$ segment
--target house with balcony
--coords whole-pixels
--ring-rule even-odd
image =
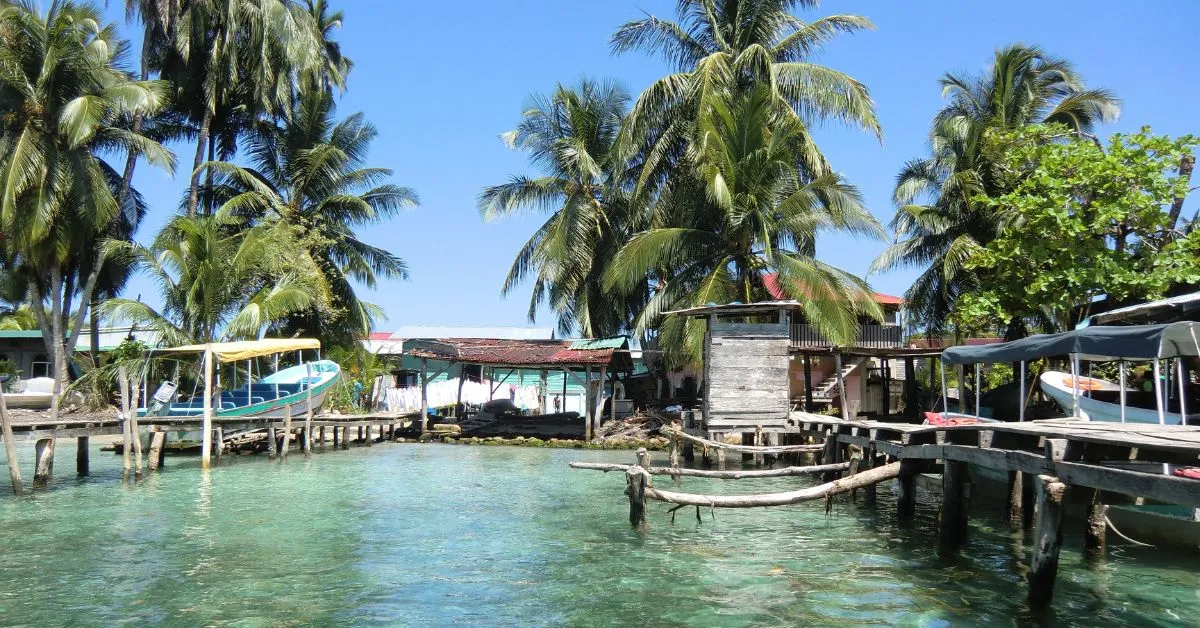
[[[860,318],[858,339],[849,346],[838,346],[828,340],[806,318],[800,301],[785,299],[748,303],[715,304],[675,311],[669,314],[706,319],[707,325],[702,381],[704,422],[710,433],[746,431],[761,427],[766,431],[788,431],[788,415],[794,410],[815,411],[832,406],[840,407],[844,416],[852,417],[864,414],[886,415],[899,408],[902,396],[915,393],[915,381],[907,385],[917,359],[938,355],[939,349],[906,347],[902,330],[902,299],[877,293],[872,296],[883,311],[883,321],[867,317]]]

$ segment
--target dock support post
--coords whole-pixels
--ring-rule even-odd
[[[89,437],[85,436],[77,437],[76,465],[77,469],[77,474],[81,476],[87,476],[89,473]]]
[[[162,467],[164,451],[164,447],[166,439],[166,432],[155,430],[150,432],[150,444],[148,466],[151,471],[158,470]]]
[[[8,411],[2,394],[0,394],[0,438],[3,439],[9,472],[14,495],[20,495],[23,491],[23,483],[21,477],[19,462],[17,455]]]
[[[221,460],[224,448],[223,427],[218,424],[215,428],[215,448],[216,446],[215,456],[218,462]],[[140,451],[139,453],[139,464],[136,470],[136,472],[140,474]],[[134,434],[135,444],[137,441],[137,435]]]
[[[273,461],[277,456],[277,438],[276,429],[273,425],[268,428],[267,434],[268,446],[268,459]]]
[[[332,430],[333,442],[333,446],[336,450],[340,445],[340,429],[338,426],[334,426]]]
[[[42,488],[46,487],[53,471],[53,456],[55,439],[51,438],[46,438],[37,440],[35,446],[35,471],[33,481],[33,488]]]
[[[341,427],[341,445],[342,449],[348,449],[350,440],[350,429],[348,425]]]
[[[421,358],[421,369],[420,373],[421,381],[421,413],[420,432],[422,436],[427,432],[429,415],[428,410],[427,383],[428,385],[427,366],[427,358]]]
[[[813,392],[811,366],[811,360],[809,355],[805,354],[803,357],[803,367],[805,387],[804,394],[804,411],[811,412],[813,407]]]
[[[1010,523],[1013,528],[1019,528],[1023,526],[1025,520],[1023,511],[1024,507],[1024,474],[1020,471],[1009,471],[1008,513]]]
[[[866,472],[875,467],[876,458],[876,454],[873,443],[863,448],[862,454],[863,458],[859,468],[859,472]],[[864,487],[864,495],[865,501],[869,504],[873,504],[877,496],[876,484],[872,483]]]
[[[943,466],[942,483],[943,499],[941,512],[940,539],[943,547],[956,547],[965,537],[968,525],[967,494],[969,489],[967,479],[967,462],[946,460]]]
[[[326,430],[325,426],[321,426],[318,430],[318,444],[322,449],[325,445],[326,435]]]
[[[844,377],[842,361],[840,353],[834,352],[835,366],[835,370],[837,385],[839,393],[840,415],[843,420],[847,420],[850,418],[846,391]]]
[[[290,444],[292,425],[292,415],[291,406],[287,405],[284,409],[284,423],[282,440],[279,454],[281,460],[286,460]]]
[[[632,526],[640,527],[645,525],[645,488],[651,484],[650,475],[646,469],[650,467],[650,457],[648,451],[644,448],[639,448],[636,452],[636,464],[628,469],[626,473],[627,485],[626,493],[629,498],[629,519]]]
[[[916,478],[918,474],[918,462],[914,460],[902,460],[898,477],[899,491],[897,502],[897,512],[900,517],[910,517],[915,514],[916,496]]]
[[[822,452],[822,465],[835,464],[837,455],[837,441],[836,437],[831,430],[825,430],[824,446]],[[823,476],[823,482],[829,482],[835,480],[837,476],[836,472],[832,471],[826,471]]]
[[[1106,543],[1106,518],[1108,507],[1101,502],[1101,491],[1093,488],[1087,512],[1084,547],[1087,552],[1100,554],[1104,551]]]
[[[206,469],[210,467],[211,447],[211,433],[214,409],[212,403],[215,353],[209,347],[204,354],[204,387],[202,427],[201,468]]]
[[[715,447],[716,453],[718,469],[722,470],[726,469],[726,456],[725,449],[719,447]],[[724,442],[724,433],[713,433],[711,436],[712,440],[720,442]]]
[[[669,453],[669,464],[672,469],[678,469],[680,466],[680,438],[673,433],[670,438]],[[680,476],[672,474],[672,478],[675,483],[680,482]],[[680,429],[681,425],[675,423],[674,427]]]
[[[1039,475],[1036,482],[1037,502],[1035,530],[1035,536],[1029,580],[1028,602],[1034,606],[1044,606],[1050,602],[1056,578],[1062,539],[1062,521],[1064,497],[1068,487],[1055,477]]]
[[[760,447],[764,445],[763,430],[761,425],[757,425],[755,428],[754,439],[754,445]],[[754,463],[756,468],[762,468],[764,461],[764,457],[762,453],[756,452],[754,455]]]
[[[123,459],[122,463],[123,475],[127,475],[131,469],[132,439],[131,435],[132,427],[130,417],[130,405],[128,380],[125,366],[118,366],[118,385],[120,397],[119,401],[121,409],[120,419],[122,430],[122,455]]]
[[[363,426],[360,424],[357,428],[357,432],[358,442],[362,443],[365,439],[365,435],[364,433]]]
[[[365,435],[365,442],[368,447],[372,446],[373,442],[372,433],[372,425],[368,424],[364,425]]]

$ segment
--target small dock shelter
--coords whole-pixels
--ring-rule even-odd
[[[474,372],[481,382],[489,382],[493,395],[504,382],[525,382],[527,377],[537,383],[538,412],[545,415],[555,392],[550,387],[550,373],[560,374],[565,403],[567,382],[571,382],[587,391],[584,407],[585,435],[589,440],[602,421],[600,414],[605,398],[621,397],[621,378],[628,378],[633,366],[627,337],[599,339],[557,340],[490,339],[474,338],[407,339],[403,343],[403,354],[406,359],[416,359],[419,364],[417,383],[421,392],[422,421],[423,429],[427,426],[430,405],[429,386],[434,379],[443,375],[457,379],[458,397],[453,405],[462,409],[462,387]],[[615,400],[609,404],[610,418],[615,417],[619,405]]]
[[[904,360],[905,367],[895,378],[904,380],[905,404],[910,413],[916,409],[915,359],[938,357],[942,350],[905,346],[894,309],[885,322],[860,319],[859,339],[853,346],[839,347],[825,339],[804,317],[802,304],[794,299],[748,303],[715,304],[674,311],[665,314],[707,319],[703,361],[703,421],[709,433],[746,432],[760,428],[767,433],[792,431],[789,416],[793,408],[809,410],[822,402],[839,405],[844,419],[862,413],[888,416],[893,408],[891,359]]]

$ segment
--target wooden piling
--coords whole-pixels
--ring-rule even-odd
[[[717,447],[716,452],[718,469],[722,470],[726,469],[726,458],[725,449]],[[712,439],[716,441],[722,442],[724,437],[724,433],[717,433],[712,435]]]
[[[629,521],[633,527],[641,527],[645,525],[645,489],[649,481],[650,476],[641,466],[635,465],[626,471],[627,486],[626,490],[629,500]]]
[[[350,438],[349,425],[345,426],[342,426],[341,445],[342,449],[349,449]]]
[[[130,424],[130,432],[132,437],[135,457],[134,470],[136,476],[141,476],[143,467],[143,454],[142,445],[140,437],[140,427],[137,408],[140,395],[140,383],[136,376],[130,379],[130,401],[129,405],[130,411],[128,417]]]
[[[1024,474],[1020,471],[1010,471],[1008,474],[1009,479],[1008,496],[1008,513],[1010,525],[1014,528],[1022,528],[1025,519],[1023,511],[1024,507]]]
[[[763,435],[763,430],[761,425],[756,425],[754,435],[754,446],[764,446]],[[761,453],[754,453],[754,464],[756,468],[761,468],[765,459]]]
[[[1033,606],[1044,606],[1051,601],[1056,578],[1062,539],[1062,525],[1063,507],[1067,486],[1054,477],[1039,475],[1035,483],[1037,495],[1037,507],[1035,517],[1035,537],[1029,579],[1028,601]]]
[[[1084,545],[1085,551],[1093,553],[1103,553],[1106,545],[1106,532],[1107,528],[1106,519],[1108,507],[1101,502],[1101,490],[1092,488],[1086,519]]]
[[[35,446],[35,471],[33,481],[33,488],[44,488],[48,483],[53,471],[53,458],[55,439],[51,438],[46,438],[37,440]]]
[[[166,432],[154,430],[150,433],[149,464],[149,471],[158,470],[163,466],[166,440]]]
[[[673,433],[670,438],[669,453],[669,464],[672,469],[679,469],[680,465],[680,439]],[[680,480],[680,475],[673,475],[672,478],[677,484]]]
[[[897,478],[899,489],[897,503],[897,514],[902,517],[910,517],[915,514],[916,498],[916,478],[918,474],[918,461],[913,459],[901,459],[900,464],[900,470]]]
[[[825,465],[837,463],[837,440],[835,435],[829,430],[825,430],[824,446],[822,452],[821,464]],[[836,479],[836,472],[830,471],[823,475],[823,481],[828,482]]]
[[[942,482],[942,503],[940,529],[940,543],[946,547],[955,547],[965,539],[968,523],[967,491],[968,491],[967,462],[946,460],[943,467]]]
[[[325,444],[326,434],[326,430],[325,426],[321,426],[318,430],[318,445],[324,449]]]
[[[303,444],[305,457],[310,456],[312,452],[313,429],[313,414],[312,383],[311,364],[306,366],[308,378],[306,389],[307,394]]]
[[[358,442],[362,443],[365,439],[364,431],[362,425],[359,425],[357,429],[358,438]]]
[[[281,460],[286,460],[290,444],[292,425],[292,414],[290,405],[284,406],[284,423],[282,441],[279,454]]]
[[[77,475],[86,476],[89,474],[89,437],[85,436],[77,437],[76,463]]]
[[[132,467],[131,462],[132,447],[129,390],[125,366],[118,366],[119,401],[121,410],[120,416],[122,429],[123,445],[122,453],[123,459],[122,466],[123,474],[128,474]]]
[[[223,427],[220,425],[216,425],[214,429],[215,437],[215,457],[218,462],[220,461],[223,455],[224,445],[224,440]],[[138,470],[140,473],[140,465]],[[140,455],[139,457],[139,463],[140,461]]]
[[[373,442],[372,436],[371,434],[372,430],[372,426],[369,424],[365,424],[363,428],[365,432],[365,442],[368,447],[372,446]]]
[[[276,429],[273,425],[268,427],[267,434],[268,448],[267,452],[269,461],[277,457],[277,438]]]
[[[336,425],[332,429],[332,436],[333,440],[332,444],[335,449],[340,447],[340,430]]]
[[[18,495],[23,492],[23,484],[12,431],[10,419],[3,395],[0,393],[0,436],[3,440],[11,482],[14,494]]]
[[[869,471],[876,466],[876,453],[873,444],[863,449],[863,456],[859,470],[863,472]],[[864,497],[867,503],[874,503],[877,497],[876,484],[868,484],[864,489]]]

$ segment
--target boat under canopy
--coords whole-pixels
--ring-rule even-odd
[[[1088,327],[1058,334],[1041,334],[1009,342],[986,345],[949,347],[944,352],[941,359],[947,364],[958,364],[1027,362],[1043,358],[1062,356],[1074,356],[1087,361],[1148,360],[1200,356],[1200,322],[1177,322],[1164,324],[1129,326]]]

